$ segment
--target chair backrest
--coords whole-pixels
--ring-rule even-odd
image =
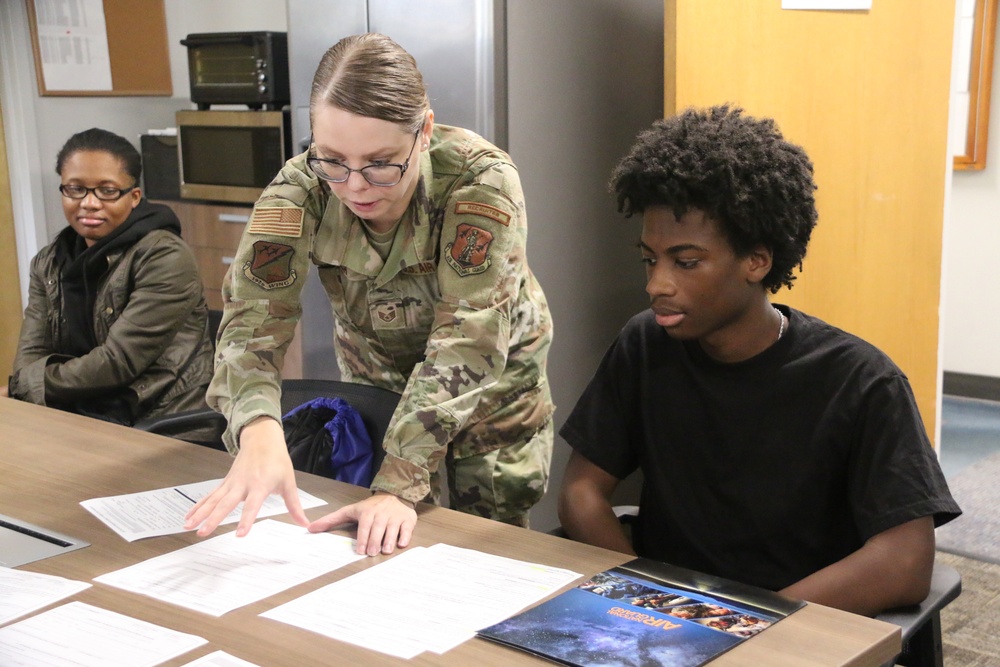
[[[289,379],[282,382],[281,408],[283,414],[317,397],[342,398],[359,413],[371,438],[373,447],[373,470],[377,470],[384,456],[382,444],[390,420],[400,399],[400,394],[376,386],[332,380],[297,379]]]
[[[373,447],[373,470],[377,470],[384,456],[382,445],[389,422],[400,399],[400,394],[374,386],[331,380],[301,379],[287,379],[282,382],[281,411],[283,416],[294,408],[318,397],[342,398],[359,413],[371,439]],[[226,426],[225,418],[208,408],[195,411],[145,420],[135,425],[137,429],[173,437],[177,432],[203,427],[212,427],[216,429],[217,437],[211,442],[198,443],[218,449],[226,450],[220,438]]]
[[[961,576],[955,569],[936,559],[933,570],[930,591],[926,599],[918,605],[889,610],[878,615],[877,619],[899,625],[902,631],[903,652],[884,667],[889,667],[898,664],[916,667],[940,667],[944,665],[940,613],[942,609],[961,594]]]
[[[223,314],[223,310],[216,310],[208,309],[208,331],[212,342],[213,348],[216,344]]]

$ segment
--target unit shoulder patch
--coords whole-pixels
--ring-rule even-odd
[[[260,240],[253,244],[254,255],[252,260],[246,262],[243,266],[243,274],[253,283],[266,290],[290,286],[295,282],[297,275],[295,269],[291,268],[291,261],[295,251],[291,246]]]
[[[461,276],[473,275],[485,272],[490,266],[489,248],[494,236],[489,232],[476,226],[463,223],[457,226],[455,240],[447,245],[445,249],[445,258],[449,265]]]
[[[470,214],[488,218],[505,226],[509,226],[511,215],[505,211],[496,207],[478,202],[464,201],[460,201],[455,203],[455,214]]]
[[[250,218],[247,232],[254,234],[262,234],[295,238],[301,238],[303,217],[303,207],[255,207]]]

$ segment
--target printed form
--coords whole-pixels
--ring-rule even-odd
[[[205,639],[194,635],[183,633],[80,602],[71,602],[40,614],[0,629],[0,665],[10,667],[152,667],[207,643]]]
[[[12,569],[4,567],[0,569],[0,625],[82,591],[90,587],[90,583],[78,581],[56,576]]]
[[[86,500],[79,503],[86,509],[127,541],[131,542],[139,539],[186,532],[183,526],[185,516],[191,507],[218,487],[223,479],[216,479],[186,485],[130,494]],[[258,513],[259,518],[275,516],[288,512],[281,496],[268,496]],[[299,496],[303,509],[308,509],[326,504],[326,501],[299,490]],[[221,525],[237,522],[242,514],[242,502],[222,521]]]
[[[369,649],[408,659],[426,650],[442,653],[475,636],[476,631],[503,620],[579,578],[580,573],[502,557],[443,544],[427,547],[412,547],[399,552],[389,560],[266,612],[262,616]]]
[[[144,595],[217,617],[229,611],[265,598],[365,557],[354,553],[354,539],[327,533],[310,533],[303,527],[272,520],[257,522],[248,535],[239,539],[231,532],[98,577],[94,581]]]

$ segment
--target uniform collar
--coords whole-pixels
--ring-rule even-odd
[[[433,166],[429,151],[420,152],[420,176],[410,204],[400,220],[389,256],[384,263],[369,240],[362,221],[332,194],[317,235],[314,254],[321,263],[343,267],[376,280],[376,287],[385,284],[405,269],[418,266],[434,259],[431,224],[434,207],[434,198],[430,188],[433,183]]]

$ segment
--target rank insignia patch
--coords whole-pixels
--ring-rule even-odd
[[[403,302],[399,300],[392,300],[375,303],[370,306],[374,328],[379,329],[400,329],[404,327],[406,323],[405,313]]]
[[[457,226],[455,240],[446,246],[445,258],[448,263],[459,275],[464,276],[478,274],[484,272],[490,267],[489,246],[494,237],[491,233],[478,227],[464,223]]]
[[[511,218],[510,214],[496,207],[476,202],[460,201],[455,203],[455,214],[470,214],[488,218],[505,226],[509,225]]]
[[[248,233],[263,234],[296,238],[301,237],[303,214],[303,209],[295,207],[263,207],[254,209],[249,222]]]
[[[260,287],[267,290],[289,286],[294,283],[297,277],[295,270],[291,268],[291,260],[294,254],[294,250],[291,246],[261,240],[253,244],[254,255],[252,260],[245,263],[243,267],[243,273],[251,281]]]

